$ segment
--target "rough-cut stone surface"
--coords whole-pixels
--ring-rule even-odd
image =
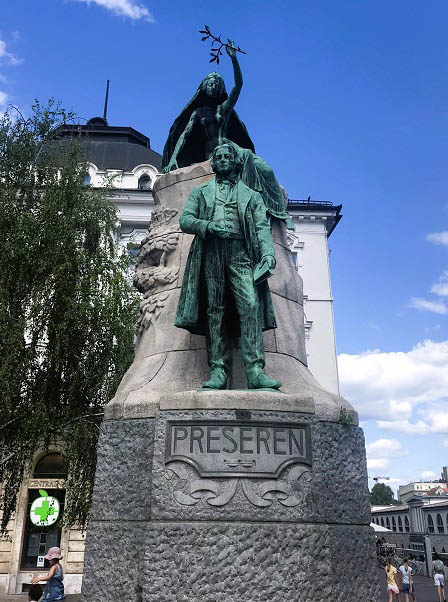
[[[154,419],[134,420],[107,421],[102,424],[99,442],[93,500],[93,520],[149,520],[150,514],[150,496],[151,468],[153,452],[154,432]]]
[[[94,518],[88,532],[83,594],[85,602],[110,602],[118,597],[135,602],[145,601],[162,600],[214,601],[219,593],[227,600],[257,600],[269,595],[273,600],[290,599],[299,602],[323,601],[328,596],[338,601],[377,600],[373,553],[374,537],[370,527],[363,433],[358,427],[319,421],[313,414],[281,411],[203,409],[159,411],[156,419],[106,421],[102,426],[94,498]],[[292,467],[286,468],[278,480],[238,479],[234,491],[230,485],[231,479],[204,479],[207,485],[193,502],[187,486],[198,483],[198,475],[193,467],[181,462],[165,465],[166,419],[231,420],[310,423],[311,427],[312,468],[296,466],[305,477],[296,481]],[[219,507],[209,504],[217,496],[206,490],[212,480],[230,493],[229,500]],[[280,482],[295,500],[291,507],[284,505],[275,488]],[[260,488],[272,490],[261,499]]]
[[[301,602],[322,602],[329,600],[336,602],[378,602],[379,594],[374,557],[374,536],[369,526],[338,527],[317,525],[245,524],[214,523],[198,524],[154,523],[149,526],[144,562],[143,589],[143,602],[173,602],[177,601],[200,602],[234,601],[245,602],[284,602],[290,600]]]
[[[82,602],[115,602],[119,601],[134,602],[142,602],[142,561],[144,550],[147,523],[139,522],[127,522],[123,521],[103,522],[92,521],[89,526],[86,542],[86,548],[82,589]]]

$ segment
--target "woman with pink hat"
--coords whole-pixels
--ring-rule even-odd
[[[59,562],[62,557],[60,547],[51,547],[45,557],[50,563],[50,569],[47,575],[35,577],[32,580],[33,585],[41,581],[47,582],[42,600],[42,602],[51,602],[64,599],[65,597],[63,581],[63,569]]]

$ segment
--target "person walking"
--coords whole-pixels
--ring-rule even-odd
[[[438,557],[433,563],[433,571],[434,584],[437,588],[439,598],[439,602],[446,602],[445,597],[445,589],[444,568],[444,564]]]
[[[59,561],[62,557],[60,547],[51,547],[44,558],[50,561],[50,569],[47,575],[34,577],[32,580],[33,585],[45,580],[47,582],[42,600],[42,602],[53,602],[65,599],[65,596],[63,580],[63,570]]]
[[[395,594],[396,600],[398,602],[400,602],[400,591],[396,582],[396,578],[395,577],[398,571],[394,565],[392,557],[387,557],[387,563],[385,569],[386,573],[388,598],[389,602],[392,602],[393,598],[393,594]]]
[[[28,592],[28,598],[29,602],[39,602],[42,597],[43,593],[43,588],[38,584],[32,584]]]
[[[414,587],[413,588],[412,570],[408,563],[408,559],[404,558],[403,564],[399,568],[402,578],[402,591],[405,596],[405,602],[409,602],[409,594],[411,594],[413,598],[414,602],[416,601]]]

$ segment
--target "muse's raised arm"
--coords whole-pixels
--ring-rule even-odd
[[[234,107],[239,97],[242,88],[243,82],[242,74],[240,66],[236,55],[236,51],[234,47],[234,43],[230,40],[228,40],[228,45],[226,45],[226,50],[228,54],[232,61],[234,72],[234,78],[235,84],[230,92],[228,97],[226,101],[222,104],[222,113],[224,117],[228,116]]]

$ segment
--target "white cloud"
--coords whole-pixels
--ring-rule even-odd
[[[8,95],[5,92],[1,91],[0,92],[0,108],[4,107],[6,104],[8,99]]]
[[[448,438],[444,438],[442,442],[442,446],[448,448]]]
[[[448,433],[448,409],[440,407],[431,407],[424,411],[420,409],[419,413],[425,415],[429,421],[431,429],[431,432],[438,433]]]
[[[365,446],[366,447],[367,459],[367,467],[369,471],[385,471],[389,468],[391,459],[408,455],[408,451],[404,449],[400,442],[394,439],[381,438]]]
[[[448,409],[444,407],[429,403],[417,409],[417,413],[424,418],[411,423],[409,420],[378,420],[378,426],[382,429],[388,431],[405,433],[407,434],[422,435],[432,433],[439,433],[443,434],[448,433]],[[442,404],[446,407],[446,401]]]
[[[427,339],[407,352],[382,352],[378,350],[370,350],[360,354],[339,354],[338,361],[341,389],[342,393],[359,410],[361,420],[374,418],[380,421],[379,426],[384,429],[419,434],[427,432],[441,432],[448,423],[448,416],[445,417],[443,406],[448,398],[448,341],[436,342]],[[411,423],[414,411],[421,408],[423,412],[416,423]]]
[[[410,423],[409,420],[389,420],[391,421],[378,420],[377,423],[379,427],[383,430],[395,432],[400,432],[408,434],[414,434],[421,435],[429,433],[431,430],[429,425],[421,420],[414,423]]]
[[[89,4],[95,4],[111,11],[114,15],[126,17],[133,20],[143,19],[149,22],[154,22],[154,18],[148,9],[143,5],[133,0],[76,0],[79,2],[83,2]]]
[[[433,301],[421,298],[412,298],[409,304],[409,307],[423,311],[427,311],[435,313],[442,315],[446,315],[448,312],[448,308],[443,301]]]
[[[0,38],[0,59],[6,59],[10,65],[17,65],[19,64],[23,61],[14,55],[11,52],[7,51],[6,43],[2,40]]]
[[[401,443],[395,439],[380,438],[380,439],[367,445],[366,448],[367,455],[369,459],[375,459],[395,457],[399,457],[403,456],[408,455],[408,451],[402,447]]]
[[[429,470],[425,471],[424,471],[420,474],[420,478],[423,480],[432,481],[432,480],[437,478],[437,476],[433,471]]]
[[[431,242],[435,244],[440,244],[448,246],[448,231],[443,231],[439,232],[436,232],[428,234],[426,238],[429,242]]]
[[[390,463],[389,459],[385,458],[377,458],[373,459],[367,459],[367,466],[368,470],[373,470],[371,469],[379,470],[383,470],[388,469]]]
[[[439,296],[448,296],[448,282],[438,282],[431,287],[431,292]]]
[[[431,288],[431,292],[439,296],[448,296],[448,270],[445,270],[439,278],[438,282],[434,284]]]

